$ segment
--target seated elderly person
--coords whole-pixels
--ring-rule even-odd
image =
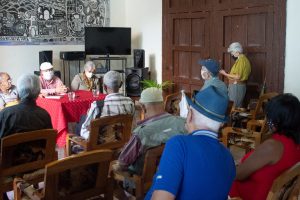
[[[201,69],[201,76],[204,81],[204,85],[202,86],[201,90],[203,90],[210,86],[215,86],[224,96],[228,97],[228,90],[226,84],[222,81],[220,80],[218,76],[220,68],[219,69],[219,64],[216,60],[212,59],[208,59],[204,60],[201,60],[197,63],[200,64],[202,66]]]
[[[99,107],[99,102],[95,101],[92,103],[90,109],[88,110],[86,118],[83,124],[82,123],[80,134],[83,138],[88,139],[90,132],[90,125],[91,121],[97,117],[101,117],[118,115],[123,114],[134,114],[135,108],[134,103],[131,98],[127,97],[120,93],[119,94],[119,89],[122,85],[121,76],[119,72],[114,71],[110,71],[105,74],[103,79],[104,85],[104,90],[109,94],[105,97],[102,108]],[[108,136],[107,138],[101,138],[105,142],[109,142],[114,140],[114,138]],[[102,111],[100,114],[100,109]]]
[[[16,105],[3,109],[0,113],[0,138],[16,133],[20,132],[24,132],[42,129],[52,128],[52,125],[50,115],[43,109],[36,105],[36,99],[40,92],[40,84],[39,79],[36,75],[27,74],[20,77],[17,82],[17,89],[20,100],[20,104]]]
[[[39,79],[40,77],[41,93],[41,94],[45,96],[49,95],[53,95],[65,93],[67,92],[67,88],[60,79],[60,78],[54,75],[54,72],[52,64],[48,62],[45,62],[41,64],[40,69],[41,73]]]
[[[272,186],[274,180],[285,171],[300,161],[300,128],[299,124],[300,120],[300,102],[296,97],[290,94],[283,94],[275,97],[268,102],[266,109],[266,116],[270,131],[273,133],[271,138],[267,140],[260,145],[253,151],[246,154],[237,167],[237,172],[234,183],[230,192],[230,197],[241,197],[242,199],[253,200],[266,199],[268,193]]]
[[[119,168],[124,170],[128,168],[132,172],[137,174],[141,174],[144,162],[143,155],[147,149],[158,146],[166,142],[170,138],[175,135],[183,134],[187,134],[185,127],[185,119],[178,116],[175,116],[165,112],[164,107],[162,94],[162,90],[157,88],[148,88],[142,91],[140,100],[139,101],[145,109],[145,120],[138,122],[137,127],[133,131],[133,135],[129,141],[124,147],[118,159],[118,165],[114,165],[114,168],[119,169]]]
[[[153,184],[145,199],[163,200],[180,199],[212,199],[217,200],[222,199],[226,199],[230,188],[234,179],[235,173],[235,167],[233,159],[230,152],[219,141],[218,136],[218,132],[223,122],[227,121],[226,113],[228,102],[228,98],[224,97],[213,85],[195,94],[194,100],[186,98],[190,106],[186,121],[186,125],[189,135],[177,135],[168,140],[166,144],[160,161],[158,170],[153,180]]]
[[[90,61],[88,61],[84,66],[84,72],[77,74],[72,81],[71,85],[71,89],[74,91],[79,90],[85,90],[92,91],[90,90],[95,89],[99,90],[100,88],[100,84],[99,80],[94,74],[95,70],[95,66],[94,62]]]
[[[6,107],[17,104],[18,102],[18,93],[16,87],[17,86],[12,85],[10,75],[4,72],[0,72],[0,110],[1,110],[5,107]]]

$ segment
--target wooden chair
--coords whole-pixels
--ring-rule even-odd
[[[131,134],[133,115],[117,115],[113,116],[103,117],[92,120],[89,139],[87,140],[79,136],[69,135],[67,136],[66,151],[67,156],[72,155],[72,149],[71,149],[74,144],[78,144],[82,147],[84,151],[88,151],[100,149],[108,149],[115,150],[121,148],[129,141]],[[99,142],[98,137],[99,139],[100,134],[114,135],[117,138],[111,142],[103,143]]]
[[[178,93],[174,93],[166,96],[164,103],[164,110],[169,113],[175,115],[180,115],[179,103],[180,103],[182,95],[181,92],[176,92]],[[190,93],[186,93],[186,96],[190,97]]]
[[[137,101],[135,101],[135,114],[134,118],[135,116],[135,121],[137,122],[145,119],[145,108]]]
[[[145,155],[144,162],[143,170],[141,175],[133,174],[133,175],[127,172],[123,171],[114,171],[113,174],[115,180],[118,181],[124,182],[125,179],[129,180],[134,182],[136,187],[135,191],[135,195],[136,199],[143,199],[146,192],[148,191],[152,184],[153,176],[155,175],[164,147],[164,145],[160,145],[162,146],[155,147],[147,150]]]
[[[277,178],[275,180],[273,183],[272,187],[268,194],[267,199],[268,200],[275,200],[288,199],[286,200],[298,199],[299,195],[300,177],[300,162],[294,165],[294,166],[287,170],[283,173]]]
[[[236,108],[232,109],[232,113],[238,113],[239,116],[247,118],[244,120],[244,124],[247,124],[248,120],[255,119],[253,120],[262,119],[265,117],[264,110],[264,108],[267,102],[274,97],[278,95],[278,93],[274,92],[269,92],[271,93],[267,93],[260,96],[258,100],[254,109],[250,109],[250,111],[246,111],[245,109]]]
[[[30,132],[18,133],[2,138],[1,143],[0,168],[0,199],[2,199],[2,194],[13,189],[13,179],[15,175],[19,176],[37,170],[44,169],[45,165],[50,162],[57,160],[57,153],[55,150],[57,131],[52,129],[44,129]],[[43,176],[30,180],[33,183],[39,182],[37,181],[42,180]],[[32,178],[27,176],[29,180]]]
[[[268,130],[266,126],[266,119],[262,119],[264,120],[250,120],[247,124],[247,128],[245,129],[241,128],[237,128],[230,126],[226,127],[221,130],[222,132],[222,143],[227,147],[231,146],[229,145],[234,145],[244,149],[248,152],[253,149],[268,137]]]
[[[96,150],[68,157],[51,163],[47,164],[45,168],[44,187],[41,191],[36,191],[28,184],[21,179],[15,177],[14,184],[14,190],[15,200],[21,200],[22,196],[32,197],[29,199],[62,200],[82,200],[104,194],[104,199],[113,199],[113,184],[112,180],[108,175],[109,167],[113,152],[110,150]]]

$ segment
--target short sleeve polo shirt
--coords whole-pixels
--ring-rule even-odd
[[[221,144],[219,142],[216,136],[217,134],[209,131],[201,130],[196,132],[198,134],[193,133],[187,136],[176,136],[170,139],[167,143],[160,162],[158,171],[154,178],[152,186],[145,199],[150,199],[154,190],[162,190],[170,192],[178,199],[187,199],[189,200],[204,199],[208,200],[213,199],[217,200],[226,199],[235,176],[235,167],[233,159],[229,151]]]

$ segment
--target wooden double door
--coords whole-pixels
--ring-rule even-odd
[[[257,97],[261,91],[265,80],[266,91],[271,91],[282,92],[284,81],[285,22],[286,1],[274,0],[163,0],[163,64],[162,68],[163,72],[163,80],[171,80],[175,83],[174,92],[183,89],[188,92],[192,92],[201,88],[203,84],[200,73],[201,66],[197,63],[199,59],[208,58],[213,58],[219,61],[223,69],[229,71],[234,62],[227,51],[229,44],[236,41],[240,42],[243,46],[244,52],[250,61],[252,66],[252,72],[247,84],[247,96],[245,100]]]

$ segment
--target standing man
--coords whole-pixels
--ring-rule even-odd
[[[201,76],[204,81],[204,85],[202,86],[201,90],[203,90],[210,86],[215,86],[224,96],[228,97],[228,90],[226,84],[222,81],[220,80],[218,76],[220,68],[219,69],[219,64],[216,60],[212,59],[208,59],[204,60],[201,60],[197,63],[200,64],[202,66],[201,69]]]
[[[41,90],[41,94],[45,96],[50,95],[54,95],[58,94],[65,93],[67,92],[67,88],[60,79],[60,78],[54,75],[54,72],[52,64],[48,62],[45,62],[41,64],[40,69],[41,73],[39,79],[40,77]]]
[[[230,152],[218,141],[218,132],[220,127],[227,119],[226,112],[228,104],[228,98],[224,97],[213,85],[197,93],[193,101],[187,98],[189,105],[189,112],[186,121],[186,128],[190,134],[186,136],[182,135],[175,136],[167,142],[160,162],[158,171],[154,178],[153,184],[145,199],[160,200],[185,199],[191,200],[196,199],[208,199],[215,200],[226,199],[235,176],[235,164]]]
[[[18,102],[18,94],[16,86],[12,85],[12,82],[10,77],[9,74],[8,74],[4,72],[0,72],[0,110],[1,110],[5,107],[6,107],[17,104]]]
[[[229,45],[228,51],[231,55],[235,62],[230,71],[230,73],[226,73],[225,70],[220,70],[220,73],[226,77],[229,81],[228,91],[229,97],[230,100],[234,101],[234,106],[237,107],[242,107],[243,102],[246,92],[246,84],[248,79],[251,72],[251,65],[249,61],[245,55],[243,54],[243,50],[242,46],[239,42],[235,42]]]

